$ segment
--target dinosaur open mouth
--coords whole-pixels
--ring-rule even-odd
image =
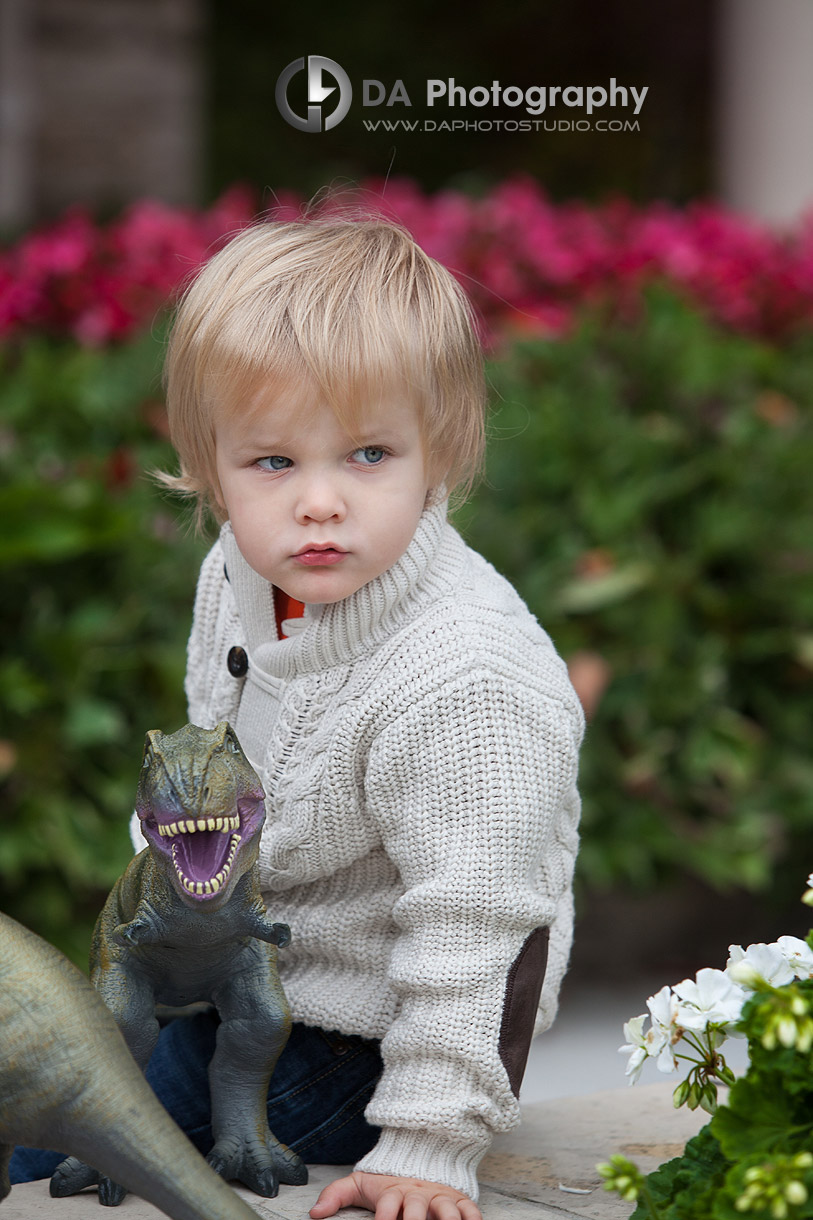
[[[189,894],[201,897],[218,893],[227,880],[242,837],[236,830],[240,825],[240,817],[233,817],[186,820],[158,826],[160,835],[171,840],[171,858],[180,883]]]

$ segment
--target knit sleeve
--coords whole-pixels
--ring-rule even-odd
[[[399,998],[398,1015],[382,1043],[385,1071],[367,1112],[368,1121],[384,1128],[377,1146],[359,1163],[359,1169],[445,1182],[477,1198],[476,1168],[494,1133],[506,1130],[519,1121],[519,1109],[500,1050],[509,971],[537,928],[550,928],[548,1005],[564,971],[569,946],[572,872],[577,845],[578,800],[575,784],[582,720],[576,706],[489,672],[477,672],[444,686],[382,731],[371,753],[366,792],[388,854],[399,868],[405,891],[392,912],[399,932],[390,961],[390,982]]]

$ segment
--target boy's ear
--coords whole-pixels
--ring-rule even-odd
[[[425,501],[424,508],[428,508],[433,507],[441,503],[447,498],[448,493],[443,481],[428,488]]]
[[[436,458],[434,462],[427,463],[427,472],[428,486],[425,504],[426,508],[439,504],[448,497],[447,479],[448,471],[448,463],[442,463]]]

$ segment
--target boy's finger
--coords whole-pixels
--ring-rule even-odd
[[[403,1220],[425,1220],[431,1209],[431,1194],[424,1188],[413,1188],[405,1193],[403,1207]]]
[[[333,1215],[343,1207],[354,1206],[364,1206],[355,1183],[352,1178],[346,1177],[332,1182],[323,1189],[309,1213],[313,1220],[320,1220]]]
[[[402,1188],[393,1186],[387,1189],[379,1196],[375,1208],[375,1220],[397,1220],[401,1214],[404,1203],[404,1192]],[[424,1209],[424,1219],[426,1213]],[[406,1212],[404,1208],[404,1216]]]
[[[430,1213],[433,1217],[433,1220],[461,1220],[461,1205],[464,1200],[454,1199],[448,1196],[439,1195],[431,1200],[430,1209]]]

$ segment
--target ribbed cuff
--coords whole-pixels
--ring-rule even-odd
[[[467,1143],[462,1145],[431,1132],[392,1128],[384,1128],[377,1144],[355,1167],[359,1171],[415,1178],[450,1185],[476,1201],[478,1197],[477,1167],[488,1146],[487,1138],[480,1144]]]

